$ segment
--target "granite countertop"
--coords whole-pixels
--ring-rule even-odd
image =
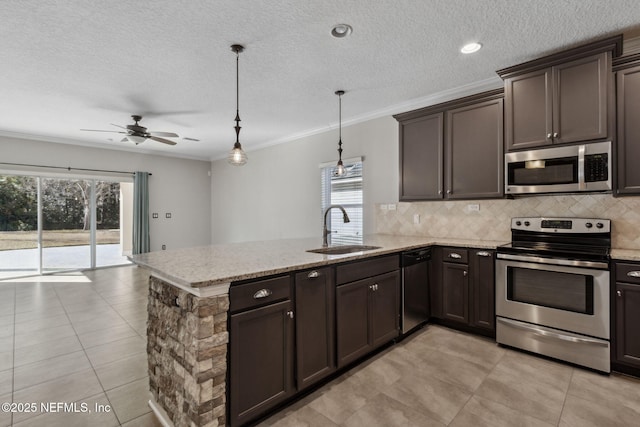
[[[488,241],[388,235],[377,234],[364,237],[363,245],[379,246],[379,249],[340,255],[326,255],[306,252],[307,250],[321,247],[321,238],[291,239],[225,244],[153,252],[131,256],[133,262],[150,270],[165,279],[182,287],[202,288],[242,280],[333,264],[433,245],[481,248],[492,249],[509,242]]]
[[[611,258],[615,260],[640,261],[640,250],[634,249],[611,249]]]

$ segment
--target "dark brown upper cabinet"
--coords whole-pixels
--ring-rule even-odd
[[[400,201],[458,199],[501,198],[503,193],[503,90],[500,89],[393,116],[399,121],[400,161]]]
[[[607,139],[611,137],[613,125],[613,98],[611,66],[612,58],[620,55],[622,50],[622,36],[618,36],[562,52],[512,67],[496,71],[505,81],[505,143],[507,151],[511,151],[558,144],[564,144]]]
[[[444,112],[414,118],[400,123],[400,200],[420,200],[441,199],[443,192],[443,170],[444,140],[443,136]]]
[[[620,62],[613,64],[616,71],[617,109],[617,182],[616,195],[640,195],[640,170],[637,166],[637,159],[640,159],[640,122],[637,117],[640,106],[640,53],[626,58],[620,58]]]

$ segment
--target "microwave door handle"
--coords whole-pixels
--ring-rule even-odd
[[[578,180],[579,190],[586,190],[585,173],[585,154],[586,146],[581,144],[578,148]]]

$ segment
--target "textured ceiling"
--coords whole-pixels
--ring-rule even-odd
[[[238,42],[247,48],[240,56],[240,91],[241,141],[249,156],[255,148],[336,127],[338,103],[334,90],[343,89],[343,124],[420,107],[468,91],[477,91],[501,85],[495,70],[598,38],[635,30],[640,24],[640,3],[636,0],[355,0],[300,1],[194,0],[87,1],[83,0],[0,0],[0,134],[60,142],[125,149],[210,160],[224,156],[235,140],[235,55],[228,46]],[[181,141],[175,147],[149,141],[137,146],[121,142],[118,134],[81,132],[79,128],[116,129],[110,123],[128,125],[131,113],[145,116],[141,123],[152,131],[169,131],[201,142]],[[352,25],[353,35],[344,39],[331,38],[330,29],[339,22]],[[475,39],[485,45],[479,53],[465,56],[459,53],[460,46]]]

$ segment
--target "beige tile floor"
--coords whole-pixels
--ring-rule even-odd
[[[147,290],[148,276],[146,271],[137,267],[127,266],[85,272],[26,278],[0,282],[0,402],[36,403],[37,410],[33,412],[0,413],[0,427],[53,426],[144,426],[155,427],[160,425],[151,412],[147,402],[149,398],[146,349]],[[91,412],[41,412],[40,402],[76,403],[79,411],[84,403]],[[111,411],[96,412],[96,404],[111,408]]]
[[[490,340],[430,325],[264,421],[263,426],[546,426],[640,426],[640,380],[616,374],[607,376],[500,347]],[[0,282],[0,402],[84,402],[92,410],[96,404],[112,407],[111,413],[0,413],[0,427],[11,426],[159,426],[147,404],[149,399],[145,342],[148,273],[138,267],[120,267],[81,273]]]
[[[517,426],[566,426],[587,427],[640,426],[640,380],[617,374],[608,376],[498,346],[491,340],[432,325],[425,328],[264,421],[260,426],[349,426],[453,426],[457,427],[470,426],[512,427]]]

